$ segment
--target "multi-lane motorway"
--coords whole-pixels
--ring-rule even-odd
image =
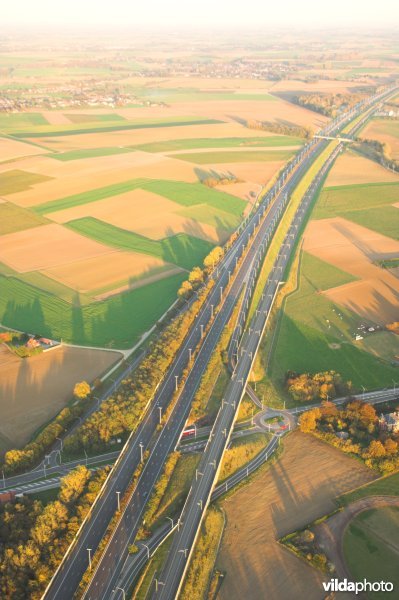
[[[217,479],[224,451],[229,441],[240,402],[245,392],[248,378],[252,369],[255,358],[271,309],[273,301],[290,258],[303,221],[309,206],[324,176],[341,150],[341,141],[332,151],[304,195],[300,205],[294,216],[289,230],[285,238],[271,272],[255,314],[241,339],[237,354],[237,363],[229,384],[226,390],[206,448],[198,467],[199,476],[194,480],[188,497],[181,515],[179,529],[174,536],[163,571],[155,582],[151,597],[163,600],[172,600],[178,597],[206,508],[211,498],[212,491]]]
[[[257,268],[255,259],[259,252],[264,253],[286,201],[286,194],[292,190],[320,150],[328,144],[324,141],[314,142],[306,146],[284,172],[255,213],[242,225],[240,234],[214,276],[215,284],[199,313],[165,379],[161,382],[145,417],[138,430],[132,435],[121,454],[88,518],[78,534],[77,538],[47,589],[44,597],[69,600],[73,595],[88,564],[88,549],[94,552],[103,536],[109,522],[117,508],[117,492],[124,493],[141,459],[142,449],[149,449],[150,453],[136,487],[102,556],[84,596],[91,599],[104,599],[113,597],[113,591],[127,555],[127,548],[133,539],[143,513],[147,499],[161,471],[168,454],[174,448],[189,412],[191,402],[210,357],[230,316],[250,272]],[[164,411],[167,407],[184,370],[187,366],[191,368],[171,415],[158,436],[154,436],[159,420],[159,410]],[[237,380],[244,379],[247,360],[242,356],[235,376]],[[189,364],[190,353],[199,346],[199,350],[194,360]],[[340,118],[343,123],[357,113],[352,113]],[[248,339],[247,352],[256,352],[255,346],[251,351],[251,343]],[[268,295],[264,300],[264,310],[268,310]],[[209,323],[208,333],[203,337],[203,331]],[[276,197],[265,215],[265,208]],[[234,268],[242,255],[242,259],[234,273]],[[225,290],[231,278],[230,291]],[[276,191],[281,188],[281,192],[275,197]],[[246,347],[243,339],[240,347]]]

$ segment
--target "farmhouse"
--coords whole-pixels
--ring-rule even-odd
[[[392,432],[397,433],[399,432],[399,410],[395,411],[395,412],[387,414],[381,416],[379,420],[380,425],[380,429]]]

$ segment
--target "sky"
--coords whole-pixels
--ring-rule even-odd
[[[16,0],[6,4],[7,8],[1,12],[2,33],[6,32],[5,26],[20,26],[38,29],[50,25],[98,28],[141,26],[157,28],[191,26],[203,28],[213,28],[223,26],[231,28],[243,27],[247,28],[275,26],[300,27],[307,26],[337,26],[350,27],[355,26],[368,27],[399,26],[399,2],[395,0],[298,0],[110,0]]]

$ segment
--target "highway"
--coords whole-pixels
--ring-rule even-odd
[[[341,141],[327,159],[313,180],[302,200],[295,214],[288,232],[281,247],[280,252],[273,266],[257,309],[251,323],[242,336],[237,355],[237,364],[225,393],[207,445],[198,467],[199,477],[194,480],[187,500],[181,515],[179,529],[175,534],[163,570],[152,591],[151,597],[163,600],[175,600],[179,595],[204,515],[211,498],[212,491],[217,479],[223,455],[229,441],[240,402],[245,392],[246,386],[265,327],[278,289],[294,248],[309,206],[325,175],[342,148]],[[351,132],[361,125],[358,122]]]
[[[145,417],[134,434],[129,438],[90,513],[77,535],[74,544],[67,553],[44,594],[44,599],[69,600],[73,595],[88,565],[88,548],[95,552],[117,507],[117,492],[124,493],[141,461],[141,448],[147,449],[159,423],[159,409],[165,411],[175,390],[176,381],[181,379],[182,374],[189,364],[190,350],[194,351],[201,341],[201,350],[193,363],[186,383],[167,426],[162,431],[145,468],[137,489],[123,517],[127,519],[126,526],[122,524],[118,531],[122,533],[120,547],[126,553],[131,529],[131,520],[143,511],[146,499],[161,470],[165,459],[176,443],[187,417],[191,401],[210,357],[223,329],[231,314],[250,265],[253,259],[252,255],[246,254],[232,285],[232,291],[226,299],[223,293],[233,271],[233,265],[239,261],[260,219],[277,190],[276,185],[268,193],[256,212],[242,224],[239,236],[216,270],[215,285],[199,312],[166,377],[160,383]],[[281,213],[281,205],[275,202],[270,206],[267,222],[255,236],[258,247],[265,236],[269,241]],[[285,180],[289,173],[294,172],[292,179],[297,180],[303,167],[301,161],[305,161],[306,151],[315,154],[320,143],[313,142],[303,149],[295,163],[289,164],[283,174]],[[119,549],[113,557],[110,552],[110,567],[104,570],[104,583],[108,573],[113,571],[119,561]],[[95,597],[102,598],[103,586],[96,581],[93,585],[99,590]],[[202,327],[204,331],[209,323],[210,329],[206,337],[202,340]],[[222,310],[215,312],[222,301]],[[211,315],[216,313],[213,322]]]
[[[119,522],[83,597],[103,599],[112,597],[114,586],[127,555],[127,548],[134,538],[148,498],[169,453],[175,447],[189,412],[191,402],[210,357],[233,310],[249,272],[255,273],[260,263],[253,261],[260,251],[263,256],[287,201],[287,194],[293,189],[320,149],[326,147],[326,141],[309,143],[286,168],[278,181],[252,216],[243,223],[240,234],[216,271],[215,284],[207,300],[199,312],[167,375],[158,387],[144,419],[137,430],[128,440],[90,514],[78,533],[76,540],[46,590],[44,597],[69,600],[73,595],[88,564],[88,547],[94,553],[117,507],[117,492],[124,493],[141,460],[141,449],[150,449],[150,454],[137,485],[121,515]],[[176,376],[179,381],[189,362],[190,350],[194,350],[201,342],[200,349],[192,362],[187,378],[169,418],[156,439],[152,439],[159,423],[159,409],[165,411],[175,390]],[[249,241],[250,247],[233,274],[233,268],[240,259]],[[224,292],[231,276],[232,283],[229,293]],[[210,324],[206,337],[201,334]],[[270,203],[269,210],[263,219],[266,208]],[[279,188],[274,202],[270,204]],[[287,180],[290,172],[294,175]]]
[[[93,578],[83,597],[90,600],[110,598],[128,553],[128,546],[133,542],[144,512],[147,499],[161,472],[166,458],[176,445],[189,413],[192,400],[201,380],[202,375],[240,296],[242,287],[248,278],[248,274],[260,268],[258,252],[264,254],[271,239],[287,200],[287,186],[295,186],[305,167],[300,164],[294,175],[283,187],[267,212],[265,206],[261,206],[245,227],[243,232],[245,237],[236,245],[236,251],[230,258],[230,263],[244,253],[242,262],[238,264],[236,272],[231,268],[231,287],[223,300],[222,308],[216,313],[193,364],[181,393],[168,421],[162,429],[147,461],[141,476],[116,529],[93,574]],[[212,303],[216,303],[215,295],[220,294],[220,288],[214,286]],[[316,155],[317,145],[312,143],[311,153]],[[230,277],[225,266],[226,284]],[[249,248],[245,253],[245,245],[249,243]],[[266,213],[262,222],[262,213]],[[305,150],[301,154],[305,158]]]
[[[149,551],[142,545],[137,554],[130,556],[126,562],[116,586],[126,590],[130,589],[148,560],[148,556],[152,556],[157,549],[176,528],[182,516],[176,516],[163,524],[146,542]],[[211,498],[211,502],[222,496],[248,477],[271,458],[278,447],[280,440],[290,429],[286,429],[275,434],[267,446],[263,449],[251,460],[222,483],[217,484],[213,490]],[[362,394],[357,394],[351,397],[374,404],[398,399],[399,393],[395,388]],[[295,415],[318,405],[314,404],[283,410],[271,409],[274,414],[287,415],[291,423]],[[332,400],[338,405],[348,401],[348,397],[343,397]],[[255,423],[258,423],[260,417],[269,411],[265,410],[255,416]],[[295,428],[291,424],[291,429]]]

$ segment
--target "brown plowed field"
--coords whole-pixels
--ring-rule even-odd
[[[284,442],[284,453],[277,463],[264,470],[248,485],[222,503],[227,517],[227,526],[217,564],[226,574],[218,599],[226,600],[322,600],[325,596],[322,586],[323,574],[309,566],[280,545],[276,540],[289,533],[304,526],[335,508],[334,498],[343,493],[374,478],[373,473],[358,462],[313,437],[295,431]]]
[[[345,153],[340,155],[330,172],[325,183],[325,187],[332,186],[340,186],[354,184],[362,184],[367,183],[399,181],[399,175],[391,172],[375,162],[363,157]]]
[[[137,279],[139,284],[145,284],[147,277],[163,272],[167,275],[181,270],[168,265],[162,260],[148,255],[133,252],[129,253],[115,251],[109,254],[81,260],[66,264],[44,271],[44,274],[72,288],[84,293],[111,285],[129,279],[133,282]]]
[[[341,218],[335,218],[310,221],[306,229],[304,239],[304,250],[333,265],[359,278],[360,280],[328,290],[322,293],[333,301],[346,307],[355,312],[364,318],[382,325],[397,320],[399,289],[399,280],[387,269],[383,269],[373,263],[373,261],[399,254],[399,242],[366,228]]]
[[[158,240],[180,232],[196,231],[195,236],[218,243],[221,239],[215,227],[187,218],[176,213],[182,210],[182,206],[168,199],[146,190],[138,189],[112,197],[49,214],[49,218],[60,223],[66,222],[83,217],[90,216],[104,221],[121,228],[133,231],[149,238]]]
[[[73,388],[75,383],[84,379],[90,382],[105,371],[120,358],[120,353],[80,348],[61,347],[23,360],[13,355],[11,363],[3,353],[8,351],[0,346],[0,436],[3,446],[8,438],[7,448],[20,446],[26,443],[37,428],[52,418],[71,399]]]
[[[0,237],[0,261],[20,272],[24,272],[51,268],[55,266],[110,253],[110,248],[54,223],[4,235]]]

